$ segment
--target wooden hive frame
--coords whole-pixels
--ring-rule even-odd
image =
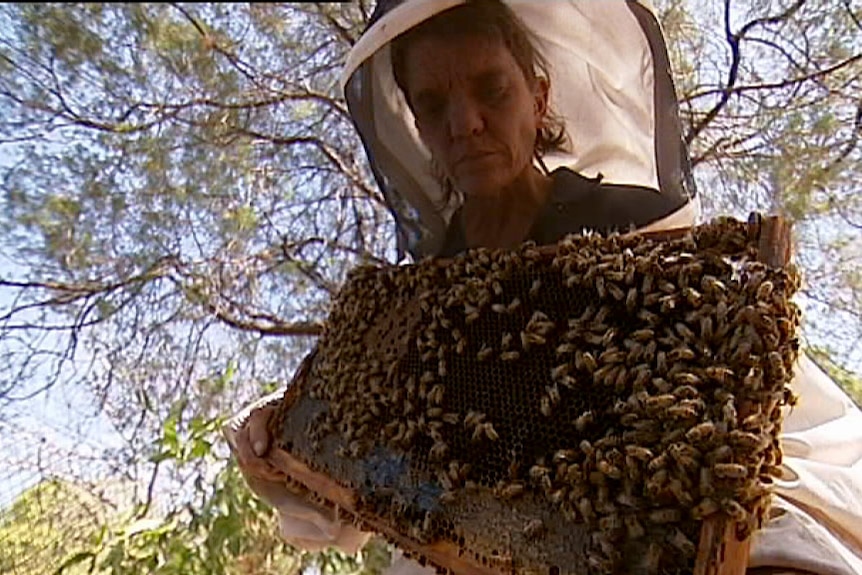
[[[267,455],[270,463],[288,477],[288,486],[333,509],[345,519],[353,519],[365,529],[379,533],[412,556],[426,559],[430,563],[459,575],[497,575],[514,570],[504,557],[494,564],[482,564],[467,554],[462,554],[454,543],[444,540],[423,543],[406,536],[382,520],[376,520],[362,515],[359,494],[327,476],[312,469],[302,461],[284,449],[276,447]],[[750,544],[750,537],[740,541],[737,536],[737,525],[724,513],[717,513],[702,521],[693,575],[742,575],[747,567]],[[755,233],[758,240],[758,260],[772,267],[783,268],[789,263],[791,250],[790,225],[779,217],[761,217],[755,214],[749,219],[749,234]],[[666,239],[680,237],[688,232],[688,228],[644,234],[648,237]],[[289,405],[297,399],[300,386],[291,385],[285,396],[283,405]],[[294,381],[303,377],[307,362],[298,371]],[[745,416],[745,406],[741,406],[740,415]]]

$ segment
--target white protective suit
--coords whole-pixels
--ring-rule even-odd
[[[691,181],[687,153],[681,142],[677,103],[661,29],[650,6],[643,0],[572,0],[564,1],[506,0],[541,43],[538,47],[551,65],[551,107],[565,120],[569,134],[578,134],[571,153],[544,157],[549,169],[564,166],[591,177],[601,174],[604,182],[645,186],[645,192],[682,197],[682,207],[640,229],[651,230],[693,225],[698,219],[698,201]],[[749,567],[773,567],[825,575],[862,575],[862,413],[836,384],[807,357],[800,356],[792,385],[800,400],[785,419],[782,438],[784,478],[776,483],[772,515],[765,528],[754,535]],[[428,171],[429,157],[416,132],[410,112],[392,77],[388,45],[391,39],[433,15],[464,0],[380,0],[370,27],[351,51],[342,81],[348,105],[376,178],[398,224],[400,248],[418,258],[439,249],[449,217],[456,206],[442,212],[433,207],[442,195],[438,182]],[[349,553],[356,552],[370,537],[303,503],[284,491],[270,492],[250,480],[251,487],[279,510],[281,535],[292,545],[310,550],[334,547]],[[434,571],[397,555],[387,575]],[[256,403],[281,400],[281,391]],[[225,433],[232,444],[232,431]]]

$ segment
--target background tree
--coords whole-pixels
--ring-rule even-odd
[[[30,485],[59,476],[123,511],[78,550],[64,549],[67,566],[105,572],[213,573],[294,571],[315,562],[331,570],[379,569],[387,554],[379,545],[358,558],[296,554],[278,541],[270,510],[250,496],[229,460],[218,430],[226,414],[286,381],[317,335],[331,296],[353,265],[395,260],[392,221],[373,182],[338,89],[338,75],[347,52],[367,22],[371,2],[339,4],[5,4],[0,7],[0,439],[5,459],[0,479],[0,507],[14,508]],[[707,216],[723,213],[744,216],[752,210],[779,212],[795,221],[798,260],[806,279],[800,301],[806,312],[805,342],[850,386],[860,370],[862,200],[857,192],[862,160],[858,142],[862,128],[862,13],[849,2],[663,0],[657,4],[672,53],[687,135]],[[114,477],[122,495],[105,490],[104,477]]]

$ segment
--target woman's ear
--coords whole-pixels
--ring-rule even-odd
[[[548,79],[540,76],[535,79],[533,91],[535,116],[537,123],[540,126],[547,113],[548,109],[550,83]]]

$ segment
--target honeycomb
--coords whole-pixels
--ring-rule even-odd
[[[425,260],[414,265],[356,268],[335,299],[324,332],[306,372],[287,394],[278,419],[279,446],[360,497],[356,523],[372,516],[411,540],[429,544],[445,541],[489,568],[518,573],[691,573],[702,520],[723,511],[735,521],[740,540],[760,527],[766,516],[772,479],[780,474],[781,454],[778,438],[785,407],[796,401],[787,385],[797,354],[798,307],[790,300],[800,283],[793,267],[772,267],[758,260],[758,236],[751,224],[723,217],[670,239],[629,236],[573,235],[548,248],[526,244],[515,250],[475,249],[449,260]]]

